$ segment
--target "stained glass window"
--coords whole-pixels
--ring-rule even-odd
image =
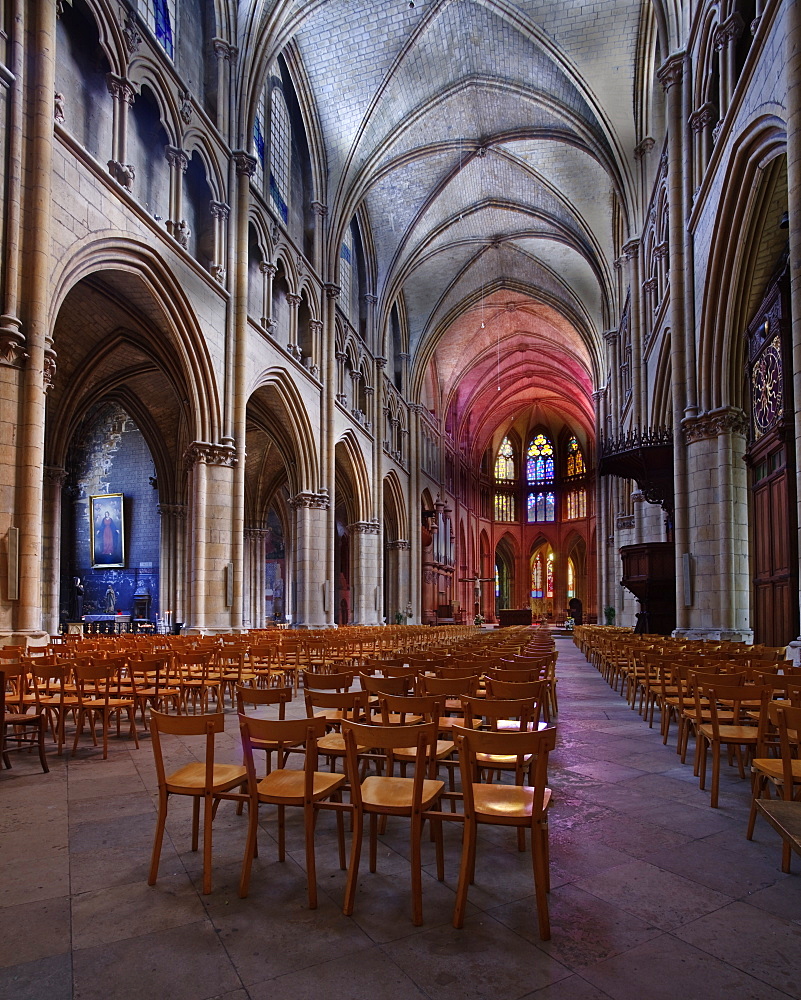
[[[546,592],[546,596],[551,599],[554,595],[554,557],[553,553],[549,553],[547,561]]]
[[[568,560],[567,569],[567,596],[569,600],[575,597],[575,572],[572,560]]]
[[[157,40],[170,58],[174,57],[174,26],[176,22],[176,0],[143,0],[140,4],[140,9],[148,26],[153,32]]]
[[[570,491],[567,495],[567,519],[573,519],[582,518],[586,517],[586,489]]]
[[[567,477],[583,475],[586,472],[582,452],[575,436],[569,439],[567,450]]]
[[[555,497],[555,493],[551,491],[545,492],[532,492],[528,494],[527,505],[527,518],[529,523],[544,522],[550,522],[555,521],[555,510],[556,504]]]
[[[506,493],[496,493],[494,505],[495,511],[495,520],[507,522],[515,520],[514,507],[514,495]]]
[[[290,187],[291,131],[289,114],[284,94],[280,87],[273,86],[271,97],[270,168],[269,184],[271,201],[284,222],[288,221],[288,204]]]
[[[496,480],[510,480],[515,479],[514,450],[508,438],[504,437],[498,452],[495,465],[495,476]]]
[[[528,447],[526,468],[527,480],[530,483],[545,481],[552,481],[554,477],[554,468],[553,447],[549,439],[542,434],[538,434],[532,440]]]
[[[347,316],[351,317],[352,281],[354,252],[353,247],[353,231],[348,226],[340,251],[340,306]]]
[[[260,97],[254,122],[253,135],[253,150],[256,161],[255,182],[259,190],[263,190],[266,164],[266,136],[267,108],[266,89]]]
[[[542,554],[539,552],[532,562],[531,583],[531,598],[542,598],[544,595],[543,582],[543,561]]]

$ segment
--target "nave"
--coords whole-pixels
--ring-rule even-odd
[[[42,774],[35,754],[13,754],[13,769],[2,774],[0,894],[0,994],[17,1000],[169,997],[175,1000],[302,1000],[322,994],[388,1000],[503,998],[507,1000],[621,1000],[701,997],[769,1000],[801,996],[801,880],[780,873],[780,839],[761,823],[752,843],[744,838],[751,793],[734,768],[722,768],[720,808],[712,811],[689,766],[679,764],[673,734],[668,746],[591,667],[567,637],[558,637],[559,714],[557,751],[550,757],[551,941],[541,942],[537,935],[529,855],[517,853],[512,831],[482,830],[476,875],[463,931],[450,926],[460,851],[458,828],[445,825],[445,884],[435,881],[432,845],[424,843],[424,926],[410,923],[406,825],[403,821],[382,836],[376,875],[362,869],[354,917],[341,915],[345,875],[337,865],[332,819],[324,815],[317,834],[319,909],[307,909],[301,821],[289,815],[288,863],[276,864],[271,819],[265,818],[248,899],[237,898],[246,821],[224,802],[214,825],[214,890],[201,896],[202,855],[189,852],[189,809],[179,797],[171,804],[158,884],[146,885],[155,820],[155,773],[148,735],[137,752],[126,739],[111,740],[107,762],[88,748],[73,758],[50,755],[51,773]],[[220,746],[222,761],[239,763],[241,750],[233,713]],[[196,757],[199,743],[170,744],[170,767]],[[302,700],[296,697],[289,715],[302,715]]]

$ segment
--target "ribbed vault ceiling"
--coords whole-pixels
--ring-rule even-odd
[[[362,208],[376,265],[374,279],[380,317],[385,320],[393,302],[400,299],[408,328],[413,393],[442,415],[456,405],[458,430],[470,438],[489,421],[514,418],[514,406],[566,407],[589,431],[592,421],[590,390],[602,379],[602,331],[616,313],[612,209],[615,194],[625,219],[632,200],[635,68],[641,17],[651,4],[642,0],[597,0],[588,4],[558,0],[343,0],[283,4],[278,0],[263,11],[278,39],[294,43],[326,154],[332,260],[346,224]],[[501,408],[481,338],[474,337],[477,304],[484,297],[487,325],[502,322],[506,382]],[[487,309],[486,299],[526,302],[526,322],[511,323],[503,309]]]

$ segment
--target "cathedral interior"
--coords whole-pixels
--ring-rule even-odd
[[[779,648],[798,664],[801,471],[801,3],[779,0],[0,0],[0,645],[44,645],[59,633],[127,628],[218,639],[257,629],[331,630],[344,626],[464,626],[612,624],[650,634]],[[738,997],[772,1000],[800,995],[798,878],[778,870],[779,841],[764,823],[752,842],[743,837],[751,796],[733,767],[723,767],[720,808],[711,810],[690,767],[591,668],[567,636],[559,635],[561,727],[553,764],[551,943],[532,927],[531,861],[497,838],[494,875],[480,869],[463,933],[450,927],[458,843],[450,830],[445,884],[434,880],[431,845],[423,842],[427,926],[408,924],[406,847],[398,837],[381,841],[389,874],[368,876],[354,920],[343,917],[333,849],[319,859],[320,911],[297,906],[298,839],[290,866],[258,860],[250,900],[236,899],[243,822],[224,808],[215,826],[215,893],[200,894],[198,858],[169,826],[159,887],[145,885],[157,782],[152,756],[114,739],[109,760],[55,754],[47,777],[33,754],[18,754],[0,782],[0,994],[19,998],[307,998],[325,991],[345,997],[608,1000]],[[242,763],[238,734],[226,732],[221,760]],[[190,740],[171,745],[182,762],[203,752]]]
[[[299,628],[498,619],[500,611],[530,611],[535,620],[609,621],[665,634],[785,644],[798,637],[798,374],[801,337],[794,202],[797,81],[792,2],[646,0],[593,4],[480,0],[349,2],[6,0],[1,5],[2,234],[0,530],[5,585],[0,596],[0,636],[40,641],[78,616],[115,614],[202,634],[288,623]],[[103,515],[111,517],[112,553],[97,540]]]

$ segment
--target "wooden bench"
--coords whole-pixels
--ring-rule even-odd
[[[758,810],[783,839],[796,853],[801,854],[801,802],[770,799],[757,799],[756,804]]]

